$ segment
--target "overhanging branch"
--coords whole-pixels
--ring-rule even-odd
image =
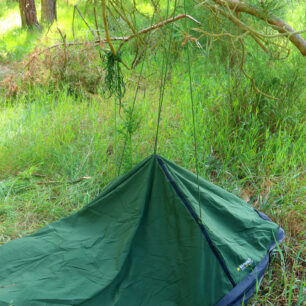
[[[246,13],[253,16],[266,22],[274,29],[288,37],[288,38],[295,46],[299,50],[303,56],[306,56],[306,40],[301,37],[298,33],[294,31],[292,27],[285,22],[279,18],[273,15],[268,15],[261,9],[257,8],[238,0],[212,0],[217,4],[225,8],[231,9],[232,11]]]

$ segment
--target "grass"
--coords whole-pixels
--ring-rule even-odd
[[[104,99],[102,82],[94,94],[89,94],[84,87],[75,92],[70,89],[76,85],[71,81],[81,73],[77,68],[79,58],[75,56],[76,65],[71,67],[60,85],[52,82],[23,85],[22,90],[14,96],[0,95],[0,243],[29,234],[49,223],[78,210],[99,194],[105,185],[118,175],[118,166],[125,138],[128,138],[121,174],[153,152],[157,117],[159,81],[162,58],[159,52],[148,54],[133,115],[129,111],[132,107],[140,65],[134,72],[124,71],[127,90],[120,113],[113,98]],[[208,180],[239,196],[268,215],[286,230],[286,239],[273,253],[270,267],[252,303],[259,305],[302,305],[304,300],[305,276],[305,206],[303,202],[305,191],[305,89],[303,60],[295,53],[285,62],[270,61],[261,55],[247,61],[247,67],[253,74],[258,86],[267,92],[278,97],[279,102],[264,98],[251,89],[249,81],[241,77],[238,71],[225,69],[219,58],[205,58],[193,49],[192,69],[199,165],[199,174]],[[186,54],[182,51],[178,59],[173,61],[166,88],[159,138],[158,153],[193,171],[195,167],[194,144]],[[17,24],[4,32],[4,39],[10,47],[4,52],[0,49],[3,61],[19,61],[22,57],[13,46],[22,46],[26,53],[33,49],[33,42],[45,33],[30,33],[17,29]],[[61,24],[70,39],[72,11],[70,6],[62,4],[59,9]],[[90,78],[91,65],[82,60],[81,70]],[[82,22],[77,21],[78,34],[89,35]],[[133,48],[125,49],[124,61],[131,62]],[[11,18],[16,10],[13,5],[2,18]],[[28,35],[23,42],[14,40],[16,33]],[[52,41],[57,38],[55,24],[49,37]],[[59,74],[49,74],[51,81]],[[60,68],[60,61],[55,66]]]

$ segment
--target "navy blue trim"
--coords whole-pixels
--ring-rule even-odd
[[[275,239],[276,240],[278,244],[284,239],[285,235],[285,234],[284,230],[280,227],[276,236]],[[268,216],[254,208],[254,209],[262,219],[266,220],[270,222],[273,222]],[[276,243],[274,240],[269,249],[269,253],[270,252],[276,247]]]
[[[258,210],[254,208],[254,209],[261,218],[268,221],[272,222],[272,220],[266,215]]]
[[[275,240],[270,246],[268,251],[266,255],[255,267],[253,271],[249,274],[234,288],[214,306],[238,306],[242,305],[242,301],[246,302],[254,293],[256,290],[256,284],[259,285],[264,273],[268,266],[269,262],[269,254],[276,246]],[[284,239],[285,235],[283,228],[279,228],[278,232],[275,238],[278,244]],[[260,212],[255,209],[261,218],[270,222],[272,222],[270,218],[265,215],[264,213]]]
[[[235,306],[242,305],[242,301],[246,302],[254,293],[256,289],[256,283],[259,284],[262,277],[265,271],[268,266],[269,260],[269,254],[267,254],[256,266],[252,272],[243,279],[240,283],[218,302],[215,306]]]
[[[236,285],[230,274],[230,273],[226,266],[209,236],[204,226],[198,216],[189,203],[188,203],[183,194],[180,190],[176,183],[171,176],[169,172],[165,166],[160,156],[156,155],[156,157],[163,171],[173,187],[175,191],[181,200],[199,226],[208,243],[210,247],[220,264],[224,272],[227,276],[233,287],[237,286]]]

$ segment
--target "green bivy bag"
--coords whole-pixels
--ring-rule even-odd
[[[284,231],[267,217],[237,197],[195,175],[189,171],[157,155],[151,155],[127,173],[117,178],[93,201],[75,214],[48,225],[32,235],[11,241],[0,247],[0,305],[28,306],[53,305],[131,306],[148,306],[239,305],[250,298],[261,279],[269,261],[269,252],[284,238]]]

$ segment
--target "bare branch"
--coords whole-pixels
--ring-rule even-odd
[[[199,25],[201,25],[201,23],[191,16],[186,14],[181,14],[174,17],[155,24],[149,27],[143,29],[137,32],[137,34],[133,34],[127,37],[125,37],[124,36],[123,41],[119,47],[119,51],[120,49],[124,43],[135,37],[139,35],[144,34],[155,29],[161,28],[162,27],[170,23],[175,22],[183,18],[187,18],[193,21]]]
[[[65,68],[68,61],[68,51],[66,41],[66,35],[63,34],[59,27],[57,27],[58,32],[59,32],[61,37],[63,41],[64,48],[65,58],[64,66]]]
[[[107,19],[106,13],[106,9],[105,0],[101,0],[102,4],[102,9],[103,19],[105,31],[106,40],[108,43],[110,47],[111,51],[114,56],[116,56],[116,52],[111,42],[110,35],[109,35]]]
[[[97,18],[96,9],[94,6],[93,9],[95,20],[96,31],[98,36],[98,39],[101,40],[99,30]]]
[[[34,54],[30,59],[25,66],[26,67],[36,58],[40,55],[47,51],[64,45],[66,47],[72,46],[89,45],[100,45],[104,43],[108,43],[111,41],[122,41],[121,45],[119,46],[118,51],[119,51],[123,44],[139,35],[145,34],[152,30],[160,28],[170,23],[175,22],[183,18],[187,18],[195,22],[199,25],[201,25],[201,23],[196,20],[196,19],[189,15],[184,14],[180,14],[175,17],[168,19],[141,30],[136,33],[138,34],[133,34],[129,36],[123,37],[111,37],[103,39],[99,39],[94,41],[76,42],[64,43],[56,44],[49,47],[40,51],[40,52]]]
[[[96,38],[95,32],[91,29],[90,25],[89,25],[79,9],[77,5],[74,6],[74,7],[77,11],[80,16],[90,31],[95,38]]]

